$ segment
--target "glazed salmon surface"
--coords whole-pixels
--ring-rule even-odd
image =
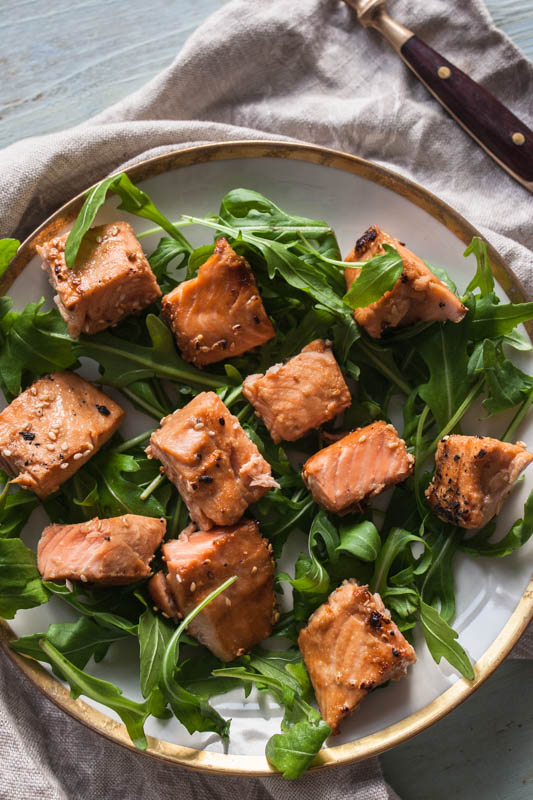
[[[263,420],[275,443],[282,441],[295,441],[309,431],[328,421],[351,405],[350,393],[329,345],[323,340],[318,339],[305,346],[300,354],[290,359],[287,363],[273,366],[263,375],[259,374],[248,376],[243,383],[243,393]]]
[[[379,338],[387,327],[406,326],[421,321],[461,321],[467,312],[466,308],[447,286],[439,280],[420,258],[410,251],[398,240],[374,225],[369,228],[357,241],[353,249],[345,260],[349,262],[367,261],[376,256],[384,253],[383,244],[389,244],[397,250],[402,259],[403,272],[391,291],[386,292],[379,300],[365,307],[356,309],[353,314],[357,322],[374,338]],[[344,273],[348,290],[360,274],[360,268],[347,268]]]
[[[64,252],[68,234],[56,237],[37,249],[43,260],[43,266],[56,293],[55,301],[67,325],[69,335],[74,339],[82,333],[94,334],[118,323],[127,315],[140,311],[160,297],[161,293],[154,275],[131,226],[125,222],[116,222],[95,227],[89,230],[83,238],[74,267],[70,270],[66,265]]]
[[[302,475],[304,481],[315,501],[330,511],[340,514],[361,510],[364,501],[380,493],[388,487],[406,480],[413,471],[414,457],[407,453],[404,441],[400,439],[394,427],[382,421],[377,421],[344,437],[313,455],[304,464]]]
[[[177,539],[164,543],[162,550],[168,573],[158,573],[150,580],[149,587],[153,602],[169,617],[178,619],[185,616],[210,593],[233,575],[238,575],[237,580],[203,609],[189,625],[188,632],[224,661],[231,661],[270,635],[276,611],[273,587],[274,568],[270,545],[261,536],[256,522],[244,521],[235,526],[181,534]]]
[[[416,654],[392,620],[379,595],[370,593],[368,586],[359,586],[355,580],[346,581],[329,596],[328,601],[317,609],[310,618],[307,625],[299,634],[298,643],[314,689],[321,715],[335,734],[342,719],[356,709],[369,691],[391,679],[398,680],[406,674],[408,666],[416,662]]]
[[[174,332],[183,357],[199,367],[239,355],[266,342],[274,336],[275,332],[262,304],[251,268],[244,258],[236,254],[224,237],[217,240],[213,255],[200,267],[197,277],[182,283],[162,299],[162,310]]]
[[[435,514],[444,521],[468,529],[483,527],[499,512],[504,501],[511,491],[518,476],[533,460],[533,454],[527,451],[524,443],[518,442],[514,445],[490,437],[476,436],[450,435],[445,437],[439,442],[435,458],[436,471],[432,481],[426,491],[426,496]]]
[[[91,384],[72,372],[57,372],[37,380],[0,413],[0,468],[15,478],[13,482],[33,491],[39,498],[44,499],[54,492],[92,457],[104,443],[108,441],[119,426],[124,416],[124,411],[106,395]]]
[[[147,454],[160,460],[168,477],[177,487],[189,510],[192,520],[204,531],[215,525],[232,525],[239,521],[249,504],[257,501],[271,488],[278,485],[272,476],[270,466],[244,431],[236,417],[232,415],[214,392],[202,392],[184,407],[162,420],[160,428],[152,434]]]
[[[150,563],[165,534],[166,520],[129,514],[122,517],[103,519],[96,518],[79,524],[52,524],[45,528],[38,545],[38,568],[44,580],[54,581],[66,579],[105,586],[126,585],[151,575]]]

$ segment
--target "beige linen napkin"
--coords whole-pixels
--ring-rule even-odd
[[[0,152],[0,234],[23,237],[59,205],[111,171],[156,154],[197,143],[234,139],[283,138],[309,141],[366,157],[408,176],[439,195],[466,216],[507,259],[533,296],[533,197],[500,170],[437,105],[376,32],[361,30],[352,11],[340,0],[271,0],[265,3],[234,0],[214,15],[192,36],[173,64],[139,91],[88,122],[65,132],[23,140]],[[1,654],[0,756],[1,760],[0,798],[53,800],[95,798],[214,798],[238,795],[242,798],[380,800],[393,796],[383,781],[377,760],[306,776],[292,785],[277,778],[248,780],[197,775],[137,756],[98,737],[42,699]],[[398,0],[389,4],[396,17],[508,104],[528,125],[533,126],[533,67],[503,34],[496,30],[480,0],[431,0],[415,3]],[[516,655],[533,654],[533,638],[522,640]]]

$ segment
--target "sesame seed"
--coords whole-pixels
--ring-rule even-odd
[[[258,570],[258,568],[257,566],[253,566],[251,572],[252,575],[256,574]]]
[[[88,580],[87,577],[83,574],[81,574],[80,577],[81,581],[85,583],[89,581]]]
[[[82,452],[78,452],[73,455],[73,460],[78,460],[82,458],[83,457],[83,453]]]
[[[112,229],[111,231],[111,235],[114,236],[118,234],[119,233],[119,229],[118,226],[115,225]]]
[[[193,592],[196,590],[196,584],[193,580],[190,585],[190,591]]]
[[[157,612],[158,611],[158,607],[155,605],[153,605],[152,608],[154,612]]]
[[[204,426],[203,422],[198,421],[194,426],[195,431],[196,430],[200,430],[204,428]]]
[[[49,451],[53,451],[55,450],[55,446],[56,445],[52,444],[45,445]]]
[[[96,241],[97,243],[101,243],[102,241],[102,236],[98,235],[97,237],[96,235]]]
[[[232,326],[232,330],[234,330],[235,331],[240,329],[241,327],[241,325],[240,324],[236,324]]]
[[[57,436],[56,435],[53,431],[51,431],[48,433],[48,437],[53,441],[56,441]]]
[[[5,449],[3,452],[3,454],[4,456],[9,458],[12,454],[12,451],[8,449]]]
[[[32,386],[30,390],[31,394],[34,396],[38,395],[37,394],[37,390],[36,388]]]
[[[61,449],[63,450],[67,450],[68,446],[66,442],[63,442],[61,445]]]
[[[129,527],[129,522],[125,516],[122,517],[122,522],[125,527]]]
[[[367,440],[367,436],[365,435],[361,435],[358,440],[360,442],[358,443],[363,443]]]
[[[399,445],[400,444],[396,441],[392,441],[387,444],[388,448],[392,450],[392,449],[396,449]]]
[[[83,452],[83,456],[87,456],[91,453],[91,449],[87,449],[87,450]]]
[[[63,462],[60,466],[61,469],[67,469],[69,467],[69,463],[67,462]]]
[[[232,604],[231,599],[227,597],[226,596],[225,601],[226,606],[230,607]]]
[[[168,614],[164,612],[162,612],[162,616],[167,619],[169,619],[170,618]]]
[[[181,583],[182,581],[182,579],[180,575],[178,574],[176,574],[176,578],[178,583]]]

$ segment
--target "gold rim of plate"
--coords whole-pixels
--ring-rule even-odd
[[[172,170],[214,161],[249,158],[280,158],[317,164],[344,171],[381,185],[423,209],[467,245],[478,232],[462,216],[434,195],[415,183],[383,167],[361,158],[323,147],[272,141],[240,141],[205,145],[177,150],[140,162],[125,170],[133,181],[138,182]],[[7,644],[15,635],[4,620],[0,620],[0,642],[12,661],[40,692],[71,716],[92,730],[137,753],[195,770],[228,775],[255,776],[275,775],[264,756],[229,755],[190,748],[148,736],[148,748],[141,752],[133,746],[124,726],[81,700],[73,700],[64,686],[37,662],[18,655]],[[475,680],[461,678],[432,702],[400,721],[377,732],[348,743],[322,749],[314,761],[310,771],[356,762],[379,754],[411,738],[442,718],[473,693],[505,659],[533,618],[533,578],[513,613],[496,639],[474,666]],[[63,230],[78,214],[85,196],[83,192],[64,205],[23,242],[16,257],[0,283],[0,295],[4,293],[36,254],[36,247]],[[517,277],[490,244],[487,249],[496,279],[512,302],[525,302],[527,296]],[[533,325],[526,325],[529,335],[533,339]]]

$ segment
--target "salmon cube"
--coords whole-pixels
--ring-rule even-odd
[[[406,675],[408,667],[416,662],[416,653],[392,620],[379,595],[370,593],[368,586],[359,586],[355,580],[344,581],[329,597],[328,601],[317,609],[310,618],[307,625],[299,634],[298,644],[311,680],[322,717],[330,725],[333,734],[337,734],[340,721],[357,708],[368,692],[389,680],[397,680]]]
[[[67,324],[69,336],[76,339],[81,333],[94,334],[118,323],[126,316],[139,311],[160,297],[161,292],[154,275],[131,226],[124,221],[95,227],[89,230],[83,239],[73,269],[68,269],[65,260],[65,247],[68,234],[56,237],[37,249],[43,260],[43,269],[48,272],[50,282],[57,293],[55,301],[62,316]]]
[[[218,396],[212,392],[199,393],[189,404],[162,420],[161,425],[152,435],[145,453],[160,460],[168,477],[177,487],[190,513],[192,520],[205,531],[215,525],[232,525],[239,521],[249,504],[258,501],[270,488],[278,485],[272,476],[270,466],[242,428],[238,419],[230,413]]]
[[[125,413],[116,403],[93,385],[72,372],[58,372],[45,376],[35,382],[0,413],[0,468],[15,478],[11,481],[33,491],[41,500],[47,498],[86,463],[111,437],[120,425]]]
[[[388,487],[406,480],[413,471],[414,457],[407,453],[404,441],[399,437],[394,427],[380,420],[349,434],[310,457],[303,466],[302,476],[315,501],[330,511],[341,515],[354,511],[360,511],[364,506],[366,500],[381,493]]]
[[[499,512],[504,501],[511,491],[518,476],[533,460],[533,454],[527,451],[524,443],[518,442],[514,445],[490,437],[452,435],[444,437],[439,443],[435,457],[436,470],[432,481],[426,491],[426,496],[433,511],[440,519],[466,529],[483,527]]]
[[[173,330],[184,359],[200,367],[238,355],[266,342],[274,336],[275,332],[262,303],[251,268],[244,258],[236,254],[224,237],[217,240],[213,255],[200,267],[197,277],[182,283],[162,299],[162,310]]]
[[[138,581],[151,575],[150,563],[165,534],[166,520],[130,514],[121,517],[102,519],[96,518],[79,524],[52,524],[45,528],[38,544],[37,557],[38,568],[44,580],[55,581],[65,579],[104,586],[124,585]]]
[[[235,526],[181,534],[177,539],[166,542],[162,549],[168,573],[156,573],[148,585],[153,601],[168,617],[178,619],[184,617],[228,578],[237,575],[237,580],[203,609],[189,625],[187,631],[223,661],[231,661],[270,635],[276,614],[273,587],[274,568],[270,545],[261,536],[256,522],[246,520]]]
[[[330,347],[324,340],[317,339],[304,347],[300,354],[292,358],[284,365],[279,364],[272,367],[263,375],[259,374],[248,376],[243,383],[243,393],[263,420],[275,443],[297,440],[310,430],[318,427],[352,405],[350,393]]]
[[[403,272],[391,291],[387,291],[379,300],[365,307],[355,309],[354,316],[357,322],[374,338],[379,338],[387,327],[406,326],[422,321],[461,321],[468,310],[447,286],[439,280],[421,259],[408,249],[398,240],[376,226],[371,226],[357,241],[354,248],[345,260],[351,262],[366,261],[385,252],[383,245],[387,244],[396,249],[402,259]],[[349,268],[345,270],[346,288],[350,288],[361,272],[361,268]]]

